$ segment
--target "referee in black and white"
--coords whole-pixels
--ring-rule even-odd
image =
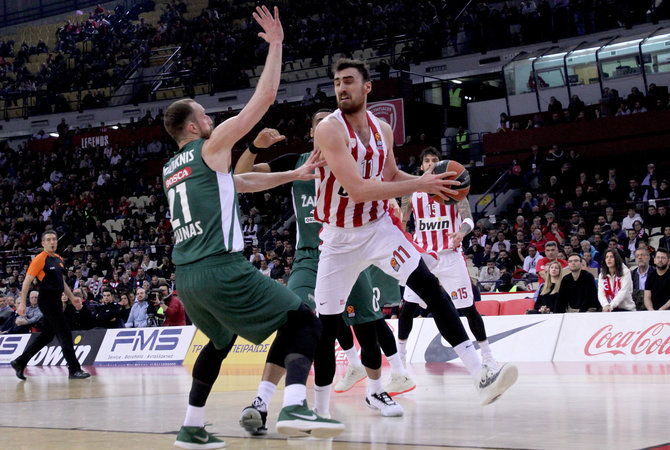
[[[63,311],[61,297],[63,291],[70,300],[76,299],[69,287],[65,282],[63,260],[56,252],[58,241],[57,232],[48,229],[42,235],[43,252],[36,256],[31,263],[25,277],[16,310],[19,316],[25,315],[26,309],[26,298],[34,279],[37,278],[39,282],[38,306],[43,314],[45,321],[43,330],[37,338],[33,340],[21,355],[10,363],[18,378],[25,380],[24,370],[29,360],[57,336],[61,344],[63,354],[68,364],[70,379],[81,379],[90,377],[89,373],[82,370],[75,354],[71,331],[68,326]]]

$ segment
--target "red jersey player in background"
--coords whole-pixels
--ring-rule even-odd
[[[492,354],[482,318],[474,304],[475,292],[478,297],[480,293],[472,286],[465,258],[461,246],[463,238],[474,229],[474,225],[468,199],[464,199],[455,204],[447,205],[432,200],[428,194],[416,192],[412,195],[403,197],[402,205],[404,224],[409,217],[410,212],[414,214],[415,224],[414,242],[427,251],[439,253],[439,261],[432,271],[450,296],[455,307],[463,312],[467,318],[469,326],[481,349],[482,364],[493,368],[498,366]],[[399,317],[398,346],[401,359],[405,359],[407,339],[411,331],[413,318],[419,305],[426,309],[426,303],[407,286],[404,295],[405,302]],[[429,147],[421,155],[421,170],[426,171],[440,160],[440,155],[436,149]]]

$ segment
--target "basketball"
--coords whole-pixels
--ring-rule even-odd
[[[455,186],[451,186],[450,189],[457,191],[457,194],[449,197],[452,201],[443,201],[443,199],[433,194],[430,195],[431,199],[440,203],[447,204],[454,204],[466,198],[470,189],[470,175],[463,165],[456,161],[447,159],[439,161],[434,167],[433,173],[438,174],[450,171],[455,172],[457,174],[449,178],[460,182],[462,184]]]

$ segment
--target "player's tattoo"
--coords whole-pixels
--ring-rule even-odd
[[[411,194],[409,195],[403,196],[401,199],[401,211],[403,219],[403,223],[404,225],[408,222],[410,215],[412,211],[412,196]]]
[[[457,209],[463,221],[468,218],[473,219],[473,218],[469,202],[467,198],[465,198],[457,203]],[[468,223],[463,223],[458,231],[466,235],[472,231],[472,226]]]

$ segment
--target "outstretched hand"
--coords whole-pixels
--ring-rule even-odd
[[[258,36],[262,38],[267,42],[271,44],[274,43],[282,43],[284,36],[283,28],[279,19],[278,8],[274,6],[274,18],[266,6],[261,7],[256,7],[256,12],[253,13],[253,17],[259,25],[263,28],[263,32],[259,32]]]
[[[318,150],[314,150],[310,155],[306,162],[300,167],[294,171],[295,176],[295,180],[307,181],[315,179],[319,176],[315,173],[315,169],[326,165],[325,159],[321,159],[321,152]]]
[[[285,139],[285,136],[280,134],[276,129],[269,128],[265,128],[260,131],[252,143],[258,148],[268,148],[276,143],[281,141]]]

